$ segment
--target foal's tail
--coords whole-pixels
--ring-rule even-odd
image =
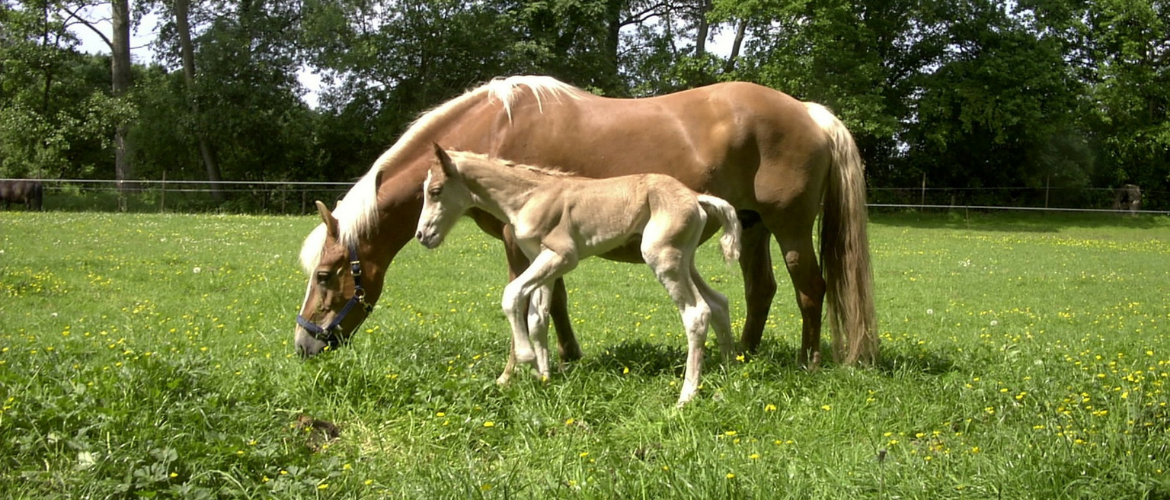
[[[709,216],[717,217],[722,225],[723,233],[720,239],[723,254],[726,262],[731,263],[737,261],[740,255],[740,246],[741,226],[736,211],[733,206],[723,199],[714,196],[699,194],[698,201]]]
[[[821,228],[821,262],[827,287],[828,314],[835,360],[847,364],[875,364],[878,359],[878,337],[873,295],[873,279],[867,235],[867,217],[864,168],[858,149],[851,134],[842,122],[823,106],[813,103],[806,103],[810,115],[829,137],[832,156],[832,162],[824,200]]]

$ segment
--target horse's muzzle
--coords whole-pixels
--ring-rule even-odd
[[[298,326],[296,330],[294,342],[298,353],[303,357],[311,357],[331,346],[328,342],[320,340],[314,337],[302,327]]]

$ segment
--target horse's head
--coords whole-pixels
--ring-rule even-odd
[[[303,263],[310,276],[303,304],[297,319],[295,341],[298,352],[307,357],[314,355],[327,348],[335,348],[347,342],[372,309],[372,303],[367,301],[365,289],[362,285],[363,265],[358,244],[344,244],[339,236],[338,221],[319,200],[317,206],[323,222],[307,239],[303,254],[319,255],[315,251],[320,247],[319,258],[313,259],[302,254]]]
[[[451,158],[439,145],[434,144],[436,159],[430,168],[423,186],[424,201],[415,237],[425,246],[432,249],[440,245],[458,220],[472,205],[472,196]]]

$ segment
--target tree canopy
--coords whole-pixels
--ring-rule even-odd
[[[111,1],[113,16],[133,26],[148,12],[159,20],[149,61],[137,52],[129,70],[117,55],[80,52],[76,29],[102,30],[84,17],[93,0],[0,0],[0,177],[185,179],[346,181],[358,177],[419,113],[497,75],[547,74],[606,96],[650,96],[727,80],[753,81],[830,107],[849,125],[862,149],[871,187],[912,187],[927,181],[933,186],[975,188],[1065,187],[1110,189],[1132,182],[1147,191],[1147,208],[1170,209],[1170,2],[1163,0],[866,0],[261,0],[134,0],[127,9]],[[304,70],[322,75],[319,105],[310,108],[297,75]],[[114,50],[121,44],[114,32],[101,35]],[[991,191],[997,202],[1010,202],[1010,193]]]

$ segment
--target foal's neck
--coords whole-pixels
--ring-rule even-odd
[[[510,222],[518,211],[527,203],[536,189],[548,182],[554,182],[558,178],[522,167],[513,167],[487,162],[468,162],[461,165],[460,171],[470,190],[476,199],[476,205],[505,222]]]

